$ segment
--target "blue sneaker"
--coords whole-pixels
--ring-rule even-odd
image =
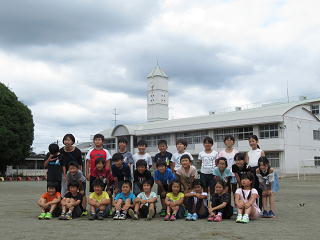
[[[275,215],[271,209],[268,214],[268,217],[271,218],[275,217]]]
[[[190,220],[195,221],[198,219],[198,216],[195,212],[192,216],[192,219]]]
[[[186,221],[191,221],[192,220],[192,216],[194,216],[190,213],[188,213],[186,219]]]
[[[264,218],[268,218],[269,216],[268,212],[265,210],[264,209],[262,216]]]

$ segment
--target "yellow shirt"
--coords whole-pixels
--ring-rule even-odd
[[[166,197],[167,196],[170,200],[174,202],[180,200],[182,198],[184,198],[184,193],[180,192],[179,193],[177,196],[174,196],[172,192],[168,193],[167,193]]]
[[[105,191],[103,191],[101,195],[98,195],[94,192],[89,195],[89,198],[96,200],[99,202],[102,202],[104,200],[108,200],[109,198],[109,196],[107,192]]]

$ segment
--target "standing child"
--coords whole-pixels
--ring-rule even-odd
[[[167,207],[167,214],[164,219],[166,221],[174,221],[178,218],[183,218],[185,210],[183,206],[184,198],[184,193],[181,192],[181,186],[179,182],[178,181],[174,181],[170,184],[169,189],[169,194],[168,192],[165,199],[165,203]]]
[[[138,153],[135,153],[133,156],[134,164],[134,168],[136,168],[136,164],[138,160],[142,159],[146,161],[148,169],[150,169],[152,166],[152,159],[149,153],[146,152],[147,144],[144,140],[139,140],[137,144],[138,146]]]
[[[166,167],[167,166],[165,162],[164,161],[160,161],[156,163],[156,167],[157,169],[154,174],[155,178],[154,178],[156,183],[158,187],[158,195],[160,195],[161,205],[162,205],[162,209],[160,213],[160,216],[164,217],[166,214],[166,207],[165,200],[166,196],[169,191],[169,186],[171,183],[172,182],[176,180],[176,176],[172,173],[171,169]]]
[[[134,204],[135,196],[132,192],[131,194],[131,189],[132,185],[130,181],[125,180],[122,185],[120,194],[119,192],[114,199],[114,206],[116,211],[114,216],[113,219],[116,220],[125,220],[127,217],[128,210],[134,208]]]
[[[181,166],[180,159],[182,155],[187,154],[190,156],[191,161],[193,161],[193,159],[192,155],[188,152],[185,151],[188,145],[186,140],[184,139],[178,139],[176,142],[176,144],[177,152],[172,155],[171,161],[172,163],[171,168],[172,172],[174,172],[178,170]]]
[[[197,170],[195,166],[191,165],[192,164],[190,156],[187,154],[183,154],[180,159],[181,167],[176,171],[176,175],[178,179],[178,181],[182,184],[184,193],[190,192],[192,188],[192,184],[195,178],[196,180],[197,176]]]
[[[103,182],[99,179],[96,179],[93,183],[93,187],[94,191],[89,196],[89,200],[88,202],[90,206],[90,211],[89,220],[96,220],[94,219],[102,220],[106,217],[107,217],[109,212],[110,206],[110,199],[108,193],[105,191],[103,191],[104,186]]]
[[[145,180],[142,184],[143,188],[143,192],[139,193],[136,198],[134,202],[135,206],[134,207],[134,211],[131,209],[129,209],[129,214],[134,220],[138,220],[140,216],[140,218],[147,218],[147,220],[151,220],[155,215],[156,211],[155,204],[157,200],[157,195],[156,193],[151,191],[151,190],[153,186],[153,181],[147,180]]]
[[[41,214],[37,218],[41,220],[44,219],[48,220],[52,218],[53,214],[58,212],[58,207],[61,200],[61,194],[55,190],[57,188],[55,184],[49,183],[47,186],[47,192],[43,194],[40,198],[37,203],[41,210]]]
[[[231,192],[230,183],[231,177],[232,179],[232,174],[228,167],[227,159],[223,157],[221,157],[217,159],[218,166],[213,170],[213,174],[215,178],[215,182],[219,180],[224,182],[226,186],[224,189],[225,192]],[[229,196],[230,198],[230,195]]]
[[[211,201],[209,204],[209,216],[208,221],[221,222],[223,218],[224,219],[230,219],[233,214],[233,207],[231,206],[230,199],[230,194],[224,190],[226,186],[225,182],[218,180],[215,185],[215,192],[211,197]]]
[[[241,180],[241,188],[236,189],[235,198],[235,203],[238,210],[238,215],[236,219],[237,224],[238,223],[249,223],[249,219],[256,219],[260,217],[260,212],[261,212],[258,206],[257,207],[256,199],[260,197],[259,196],[258,193],[256,189],[252,187],[253,183],[254,177],[251,172],[246,173],[248,174],[243,174]]]
[[[201,218],[206,218],[208,215],[208,199],[207,201],[208,196],[207,192],[203,192],[202,182],[198,179],[193,181],[192,187],[192,191],[188,193],[185,193],[185,195],[186,201],[185,199],[186,204],[185,204],[188,211],[188,213],[186,219],[188,221],[196,221],[198,218],[203,219]]]
[[[150,171],[147,168],[147,164],[145,160],[143,159],[141,159],[137,161],[136,165],[136,169],[134,172],[133,192],[136,196],[142,191],[143,184],[142,183],[147,180],[151,182],[152,182],[152,186],[154,184],[154,180],[152,176]]]
[[[214,192],[214,184],[213,170],[215,166],[215,161],[217,157],[218,153],[212,149],[213,145],[213,139],[210,137],[205,137],[203,141],[204,151],[200,152],[198,158],[201,162],[200,179],[202,183],[205,192],[208,192],[208,189],[210,189],[210,193]]]
[[[270,167],[269,160],[265,157],[261,157],[258,161],[259,168],[256,170],[256,174],[259,180],[259,184],[260,188],[262,191],[262,199],[263,213],[262,217],[269,218],[274,217],[274,196],[272,190],[272,186],[274,182],[274,172],[273,168]],[[267,211],[267,203],[269,199],[269,211]]]
[[[171,160],[172,156],[172,153],[168,152],[167,149],[168,149],[167,142],[166,140],[160,140],[158,143],[158,145],[159,153],[156,154],[154,158],[155,163],[159,162],[160,161],[164,161],[169,169],[170,167],[171,169],[171,164],[172,164]]]
[[[131,152],[127,151],[128,140],[124,137],[119,137],[118,140],[118,153],[121,153],[123,155],[124,161],[125,163],[129,165],[129,167],[134,164],[134,162],[133,157]]]
[[[82,212],[81,204],[83,197],[83,196],[79,191],[78,193],[79,187],[79,183],[77,182],[72,182],[68,184],[68,190],[69,190],[61,201],[62,211],[61,215],[59,219],[62,220],[71,220],[72,218],[76,218],[81,216]]]
[[[129,166],[125,163],[124,162],[123,155],[119,153],[115,153],[112,158],[112,161],[113,163],[111,167],[113,178],[114,176],[114,184],[115,188],[114,189],[114,193],[118,193],[121,189],[122,183],[125,181],[130,181],[131,179],[131,172]]]

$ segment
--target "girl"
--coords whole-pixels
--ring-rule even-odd
[[[223,157],[227,159],[228,167],[230,171],[231,169],[231,168],[234,163],[234,157],[236,153],[238,153],[239,152],[235,149],[233,147],[235,143],[235,138],[231,135],[226,135],[224,139],[224,143],[226,147],[225,149],[219,152],[217,158]],[[218,164],[216,160],[216,165]]]
[[[269,217],[274,217],[274,197],[272,191],[272,187],[274,180],[274,170],[270,167],[269,162],[269,160],[265,157],[260,157],[258,161],[259,166],[256,170],[256,174],[259,180],[259,186],[262,191],[262,199],[263,213],[262,217],[268,218]],[[271,210],[267,211],[267,203],[269,199],[269,205],[270,209]]]
[[[236,180],[240,189],[241,186],[241,177],[244,173],[251,172],[251,168],[247,164],[245,161],[245,155],[242,153],[237,153],[234,158],[235,162],[232,167],[232,171],[235,176]],[[235,193],[236,189],[235,189],[233,193]]]
[[[169,189],[170,192],[166,195],[165,203],[167,207],[167,214],[164,219],[166,221],[175,221],[177,217],[178,218],[183,218],[185,210],[184,209],[183,205],[184,197],[184,193],[180,192],[181,188],[180,184],[178,181],[174,181],[170,184]]]
[[[225,186],[226,188],[225,182],[218,180],[215,186],[215,192],[212,196],[211,198],[211,202],[209,204],[209,215],[208,221],[221,222],[223,218],[224,219],[230,219],[233,214],[233,207],[231,206],[230,199],[230,194],[225,191]]]
[[[254,188],[252,188],[253,178],[253,176],[251,172],[242,175],[241,182],[241,188],[237,189],[237,190],[235,194],[235,203],[238,211],[238,215],[236,219],[237,224],[238,223],[249,223],[249,218],[252,219],[256,219],[260,217],[260,212],[261,212],[257,205],[256,200],[259,196],[257,190]]]
[[[232,175],[231,171],[227,168],[228,166],[227,159],[223,157],[221,157],[217,159],[218,166],[213,170],[213,174],[215,178],[215,181],[219,181],[219,180],[224,182],[226,186],[224,191],[230,193],[231,189],[230,188],[230,181],[232,177]]]

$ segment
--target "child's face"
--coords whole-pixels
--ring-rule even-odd
[[[146,171],[146,167],[144,166],[139,166],[138,165],[137,170],[140,174],[142,174]]]
[[[249,144],[252,149],[256,149],[258,144],[258,141],[254,140],[256,139],[250,138],[249,140]]]
[[[77,173],[78,172],[78,168],[75,166],[71,165],[69,168],[69,172],[73,175]]]
[[[180,192],[180,185],[178,183],[174,183],[172,186],[172,192],[176,194]]]
[[[190,166],[191,164],[188,158],[184,158],[180,160],[181,165],[185,168],[191,167]]]
[[[63,144],[67,147],[69,147],[73,145],[73,141],[68,137],[67,136],[63,142]]]
[[[213,145],[210,143],[206,141],[204,144],[203,144],[206,151],[210,151],[211,150]]]
[[[94,192],[99,195],[102,193],[102,187],[98,185],[96,186],[94,186]]]
[[[241,159],[236,159],[235,164],[240,168],[242,168],[244,165],[245,161]]]
[[[246,178],[242,179],[241,180],[241,185],[244,187],[251,187],[252,181],[250,179]]]
[[[144,184],[143,185],[143,191],[145,192],[149,192],[147,193],[151,192],[151,185],[147,183],[146,183]]]
[[[201,185],[195,185],[194,187],[194,191],[197,193],[202,193],[203,189],[202,189]]]
[[[117,168],[121,168],[123,165],[123,160],[117,160],[119,161],[115,161],[114,164]]]
[[[119,142],[118,145],[120,151],[124,152],[126,150],[126,146],[127,146],[125,142]]]
[[[104,166],[102,162],[98,162],[96,165],[96,169],[100,171],[103,170]]]
[[[226,168],[226,164],[224,160],[220,160],[218,163],[218,167],[220,171],[221,169],[223,172]]]
[[[182,143],[178,143],[176,146],[178,152],[180,153],[184,152],[186,148]]]
[[[145,153],[146,147],[145,145],[139,145],[138,147],[139,153]]]
[[[163,153],[167,151],[167,147],[168,148],[166,144],[159,144],[158,147],[159,151]]]
[[[230,139],[226,139],[224,142],[225,146],[228,148],[232,148],[234,144],[234,141]]]
[[[128,194],[129,193],[131,189],[129,185],[127,184],[123,184],[121,190],[122,188],[122,192],[125,194]]]
[[[166,170],[166,166],[162,165],[158,166],[157,169],[158,169],[160,173],[164,174]]]
[[[51,196],[55,194],[56,192],[56,191],[55,187],[48,187],[47,192],[48,190],[49,195],[51,195]]]
[[[215,193],[220,194],[223,192],[223,186],[222,185],[217,183],[215,186]]]
[[[103,140],[100,138],[95,138],[97,139],[93,139],[95,140],[93,141],[95,146],[99,148],[103,146]]]
[[[69,190],[72,194],[76,194],[78,190],[79,189],[75,186],[71,186],[70,185]]]
[[[267,165],[262,164],[264,163],[259,163],[259,169],[262,171],[266,171],[267,169]]]

